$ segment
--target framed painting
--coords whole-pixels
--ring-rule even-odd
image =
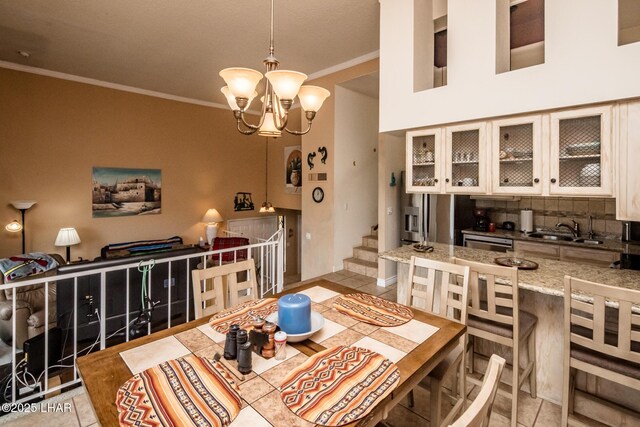
[[[94,167],[92,175],[92,217],[98,218],[139,215],[161,214],[161,169],[138,169]]]

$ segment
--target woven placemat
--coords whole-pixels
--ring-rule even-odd
[[[365,417],[379,403],[397,387],[401,375],[395,364],[381,355],[365,348],[342,346],[336,346],[312,356],[286,376],[280,389],[281,398],[287,407],[298,416],[312,423],[328,426],[341,426]]]
[[[241,408],[241,399],[238,387],[232,378],[219,363],[193,355],[184,357],[172,360],[159,364],[136,375],[123,384],[118,390],[115,403],[118,411],[119,425],[124,426],[228,426],[238,414]]]
[[[361,293],[349,294],[338,297],[333,303],[333,307],[340,312],[366,323],[385,327],[402,325],[413,318],[413,311],[408,307],[385,299],[370,295]]]
[[[254,316],[264,318],[277,311],[278,307],[276,298],[266,298],[247,302],[231,308],[221,311],[209,319],[209,325],[216,331],[222,334],[226,334],[232,324],[238,324],[241,329],[252,329]]]

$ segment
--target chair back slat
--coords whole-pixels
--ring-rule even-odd
[[[509,325],[513,328],[514,336],[518,334],[518,273],[517,268],[513,268],[486,264],[455,258],[455,263],[462,266],[469,266],[470,272],[469,292],[471,296],[468,314],[483,319]]]
[[[420,258],[413,256],[410,263],[409,278],[411,288],[409,305],[466,324],[466,312],[467,308],[469,272],[468,268],[448,263]],[[422,301],[416,301],[417,297]],[[424,301],[424,305],[419,303]]]
[[[575,344],[600,353],[604,356],[612,356],[640,364],[640,333],[633,322],[636,315],[631,311],[636,307],[640,306],[640,291],[625,289],[587,281],[565,275],[565,332],[571,341],[564,346]],[[617,325],[607,327],[605,316],[607,303],[618,306],[617,313]],[[578,296],[584,301],[584,294],[593,299],[591,303],[577,300]],[[585,331],[576,330],[576,326],[588,329]]]

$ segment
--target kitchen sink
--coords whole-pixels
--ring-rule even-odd
[[[591,239],[579,238],[580,239],[575,239],[574,242],[578,243],[591,244],[596,245],[603,244],[604,242],[600,240]]]
[[[538,238],[546,240],[561,241],[574,241],[573,237],[562,235],[536,232],[528,235],[528,237]]]

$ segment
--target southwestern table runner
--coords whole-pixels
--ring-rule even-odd
[[[334,302],[333,307],[340,312],[364,322],[378,326],[388,327],[401,325],[411,320],[414,316],[412,311],[409,307],[386,300],[372,295],[360,293],[349,294],[338,297]]]
[[[222,311],[210,318],[209,325],[216,331],[222,334],[226,334],[232,324],[238,324],[241,329],[248,329],[252,328],[253,320],[254,316],[264,318],[277,311],[277,298],[266,298],[247,302],[231,308]]]
[[[396,388],[400,379],[400,373],[395,364],[380,354],[364,348],[344,346],[336,346],[312,356],[288,374],[282,384],[280,393],[282,400],[291,411],[304,419],[313,423],[328,426],[340,426],[363,418],[380,402]]]
[[[120,387],[116,396],[116,404],[120,426],[183,426],[216,427],[229,425],[238,414],[242,403],[239,389],[234,380],[219,363],[193,355],[167,361],[134,376]]]

